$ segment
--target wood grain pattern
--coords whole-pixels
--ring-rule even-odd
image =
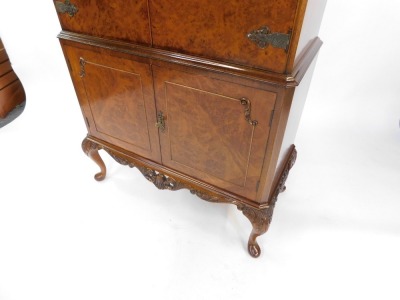
[[[11,71],[12,69],[12,67],[10,61],[6,60],[8,61],[6,61],[2,63],[0,63],[0,76],[1,76]]]
[[[70,0],[78,8],[78,12],[72,17],[67,14],[58,14],[61,25],[64,30],[80,33],[84,33],[100,37],[118,39],[147,45],[151,45],[151,40],[150,25],[149,21],[147,0],[111,1],[113,0]]]
[[[98,152],[102,148],[119,163],[136,168],[159,189],[168,190],[187,189],[205,201],[234,204],[249,219],[253,228],[248,241],[248,250],[251,256],[259,258],[261,251],[256,239],[268,230],[278,195],[285,190],[285,183],[296,156],[296,151],[291,144],[304,101],[310,75],[305,76],[307,84],[294,93],[315,57],[322,43],[315,35],[320,22],[325,0],[232,0],[226,1],[204,0],[191,1],[183,0],[70,0],[78,9],[69,14],[59,14],[63,30],[59,36],[89,133],[81,145],[84,151],[102,170],[94,178],[101,181],[106,175],[106,168]],[[249,39],[248,33],[266,26],[274,33],[282,33],[286,43],[265,47]],[[285,50],[287,37],[290,33],[290,46]],[[0,64],[0,70],[9,68]]]
[[[83,79],[87,97],[90,104],[93,117],[95,121],[96,129],[99,133],[109,135],[126,142],[149,151],[151,150],[147,125],[145,105],[143,97],[141,78],[139,74],[132,73],[117,69],[113,69],[103,65],[98,65],[89,61],[86,63],[85,70],[86,74]]]
[[[17,106],[23,103],[26,99],[25,92],[23,88],[22,84],[17,76],[13,70],[6,51],[2,42],[0,38],[0,118],[5,119],[10,112]],[[2,124],[9,124],[3,120]]]
[[[150,1],[150,8],[153,42],[154,46],[175,51],[224,61],[228,61],[282,73],[286,70],[287,56],[285,50],[271,47],[261,49],[247,38],[248,33],[261,27],[267,25],[273,32],[288,33],[294,26],[298,0],[252,1],[233,0],[228,2],[211,0],[183,1],[170,0]]]
[[[2,49],[0,46],[0,63],[2,63],[8,60],[9,60],[9,58],[6,51],[5,52],[4,46]]]
[[[166,132],[160,135],[163,164],[219,187],[229,190],[253,200],[255,199],[257,182],[260,176],[262,164],[269,135],[270,119],[274,108],[276,95],[273,93],[223,81],[171,69],[165,69],[153,66],[153,72],[155,80],[157,109],[163,111],[166,118]],[[242,97],[250,98],[252,105],[252,118],[258,120],[258,124],[254,126],[250,125],[245,117],[245,110],[241,102]]]
[[[16,74],[11,70],[12,71],[7,72],[1,76],[0,77],[0,90],[4,88],[17,80],[18,80],[18,78]]]
[[[166,50],[143,46],[121,41],[105,39],[93,36],[64,31],[62,31],[58,36],[61,41],[68,42],[74,42],[83,45],[89,45],[117,51],[122,55],[127,53],[139,57],[151,59],[153,64],[159,64],[162,62],[172,62],[181,65],[194,67],[200,70],[213,71],[214,74],[221,73],[235,75],[242,80],[245,78],[252,79],[250,81],[254,83],[261,81],[267,82],[273,85],[290,86],[297,86],[299,82],[290,74],[285,74],[269,72],[244,65],[214,60],[205,58]],[[306,51],[307,55],[310,52]],[[306,68],[306,66],[301,67]]]
[[[9,112],[10,112],[18,105],[19,105],[24,102],[26,98],[24,88],[23,90],[22,83],[18,80],[16,81],[15,81],[11,84],[0,90],[0,118],[6,118]]]
[[[130,60],[100,54],[97,49],[86,50],[64,46],[73,71],[72,76],[76,84],[76,90],[80,99],[90,132],[95,136],[157,161],[161,161],[160,156],[157,132],[155,125],[155,108],[152,89],[151,73],[149,65]]]

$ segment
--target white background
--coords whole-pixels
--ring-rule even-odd
[[[108,170],[108,178],[100,184],[92,179],[98,167],[84,155],[79,146],[86,130],[56,35],[60,29],[52,1],[0,1],[0,32],[15,69],[23,83],[27,94],[27,108],[18,119],[0,130],[0,300],[158,299],[400,299],[400,134],[399,130],[400,106],[400,86],[398,76],[400,65],[400,6],[398,0],[374,1],[333,0],[328,3],[320,34],[325,43],[321,51],[296,141],[299,156],[287,182],[288,190],[280,196],[269,232],[259,239],[264,252],[259,259],[253,259],[246,253],[246,242],[251,229],[250,223],[234,206],[204,202],[184,191],[175,192],[159,191],[143,178],[139,172],[119,165],[103,154]]]

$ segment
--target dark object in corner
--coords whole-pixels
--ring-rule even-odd
[[[22,84],[17,76],[13,70],[7,54],[1,39],[0,40],[0,128],[8,124],[17,118],[23,111],[25,107],[25,102],[26,98],[24,90]]]

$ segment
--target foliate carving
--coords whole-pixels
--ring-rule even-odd
[[[185,187],[184,184],[177,180],[170,177],[159,172],[146,167],[137,166],[137,167],[147,180],[153,183],[158,189],[163,190],[171,190],[173,191],[181,189]]]
[[[263,209],[259,209],[248,206],[240,203],[237,207],[249,220],[253,227],[253,229],[250,235],[248,243],[248,251],[251,256],[255,258],[259,257],[261,253],[261,249],[256,240],[257,237],[265,233],[268,229],[271,222],[274,208],[274,205],[268,207]]]
[[[294,165],[296,161],[297,157],[297,152],[295,148],[293,148],[293,149],[288,160],[280,178],[272,198],[271,199],[270,204],[273,205],[275,204],[277,200],[280,193],[285,191],[286,189],[285,183],[289,175],[290,170]]]
[[[128,166],[132,168],[135,167],[141,172],[146,179],[154,184],[158,189],[165,190],[165,189],[170,190],[178,190],[185,187],[183,183],[159,172],[132,162],[124,158],[117,155],[117,154],[106,148],[103,148],[114,160],[122,165]]]
[[[195,189],[191,189],[190,192],[193,194],[206,201],[216,203],[234,203],[234,201],[231,201],[226,198],[220,196]]]
[[[166,175],[158,171],[152,169],[148,167],[143,166],[128,160],[120,156],[107,148],[103,148],[114,160],[122,165],[128,166],[132,168],[135,167],[141,172],[146,179],[154,184],[158,189],[163,190],[169,190],[174,191],[182,189],[188,189],[193,194],[204,200],[211,202],[229,203],[236,204],[236,201],[214,194],[207,192],[207,191],[198,189],[187,183],[183,182],[168,175]]]
[[[247,36],[250,40],[257,44],[258,48],[264,49],[268,47],[270,45],[276,48],[281,48],[286,50],[284,51],[287,51],[289,47],[290,40],[291,34],[276,33],[272,33],[268,26],[264,26],[256,30],[250,32]]]
[[[78,9],[74,4],[70,3],[70,0],[65,0],[65,2],[56,1],[55,4],[57,12],[62,13],[62,14],[65,13],[72,17],[78,12]]]
[[[250,100],[244,97],[240,99],[241,104],[245,107],[245,111],[244,111],[246,123],[247,121],[250,125],[255,126],[258,124],[258,121],[254,120],[251,120],[251,104]]]
[[[264,228],[268,227],[271,221],[273,212],[273,207],[269,207],[264,209],[257,209],[243,204],[239,204],[238,206],[238,210],[242,211],[243,214],[248,218],[255,228],[257,228],[257,231],[263,231],[263,227]]]
[[[122,165],[133,167],[134,167],[129,161],[124,158],[121,157],[116,155],[116,154],[109,150],[110,149],[104,148],[105,151],[117,162]]]

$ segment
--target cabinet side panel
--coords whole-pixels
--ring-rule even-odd
[[[279,90],[275,107],[274,117],[272,123],[270,138],[270,147],[267,147],[266,152],[266,158],[271,158],[268,160],[264,160],[259,189],[257,195],[257,200],[259,204],[264,205],[268,203],[269,195],[273,187],[272,183],[273,183],[275,171],[285,131],[293,97],[294,89],[293,87],[289,88],[282,88]]]
[[[297,64],[298,60],[307,47],[318,35],[320,28],[324,11],[326,6],[327,0],[308,0],[308,2],[305,14],[301,31],[300,39],[299,40],[295,57],[295,65]]]
[[[311,82],[317,59],[317,57],[315,57],[308,71],[304,77],[300,85],[296,89],[294,94],[285,132],[282,143],[281,149],[279,155],[276,169],[274,178],[273,187],[275,187],[279,179],[289,154],[290,154],[291,147],[294,143],[295,138],[299,125],[301,117]],[[270,195],[275,191],[272,188]]]

